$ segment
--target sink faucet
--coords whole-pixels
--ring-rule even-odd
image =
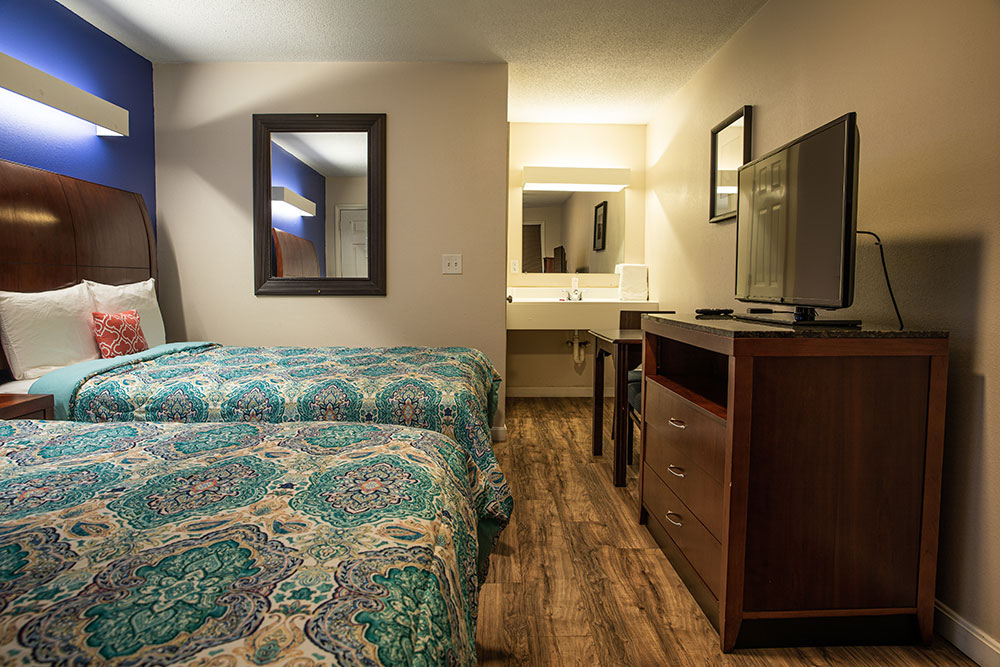
[[[578,277],[574,275],[571,280],[571,289],[565,291],[567,296],[567,300],[572,301],[582,301],[583,292],[579,288],[579,282]]]

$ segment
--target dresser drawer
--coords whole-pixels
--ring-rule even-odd
[[[721,482],[713,478],[690,458],[672,444],[670,431],[665,432],[660,426],[648,422],[646,432],[647,452],[645,462],[670,488],[711,532],[717,539],[722,537],[723,509],[723,487]]]
[[[647,465],[644,471],[642,503],[648,511],[652,520],[657,521],[677,546],[717,599],[720,595],[721,573],[721,545],[684,504]]]
[[[725,421],[703,410],[654,381],[648,379],[645,421],[663,435],[677,451],[686,456],[709,475],[721,483],[724,479],[726,428]],[[657,446],[657,442],[649,442],[647,433],[647,452]]]

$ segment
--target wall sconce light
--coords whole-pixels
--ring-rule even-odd
[[[627,187],[630,181],[630,168],[589,168],[524,166],[523,171],[523,189],[527,191],[571,191],[594,192],[617,192]]]
[[[129,136],[129,114],[127,110],[22,62],[4,53],[0,53],[0,87],[84,120],[95,124],[99,136]]]
[[[282,211],[287,215],[316,216],[316,204],[310,200],[295,192],[285,187],[277,186],[272,186],[272,211]]]

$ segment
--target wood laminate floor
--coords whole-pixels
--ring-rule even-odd
[[[591,398],[551,399],[507,399],[508,441],[494,445],[501,466],[507,476],[515,499],[514,515],[492,555],[490,574],[481,591],[477,638],[478,655],[481,665],[601,665],[607,667],[658,665],[975,665],[944,640],[938,639],[932,647],[856,647],[741,650],[725,656],[719,651],[719,638],[644,527],[637,524],[636,466],[630,466],[628,487],[614,488],[611,475],[610,402],[605,414],[605,455],[591,457]]]

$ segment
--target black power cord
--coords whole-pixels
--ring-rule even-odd
[[[883,244],[879,236],[873,232],[867,231],[857,230],[857,234],[862,234],[874,237],[880,252],[882,265],[888,290],[899,324],[899,330],[902,331],[904,326],[900,313],[891,285],[887,268]]]

